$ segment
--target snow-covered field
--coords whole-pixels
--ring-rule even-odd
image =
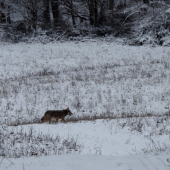
[[[138,47],[127,46],[112,42],[89,40],[80,42],[59,42],[47,44],[42,44],[38,43],[32,44],[0,44],[0,51],[0,157],[0,168],[5,169],[54,169],[56,166],[59,169],[124,169],[170,169],[169,152],[170,154],[170,121],[169,116],[170,94],[170,47],[157,47],[153,48],[148,46]],[[46,110],[54,110],[66,109],[68,106],[74,115],[66,118],[67,124],[60,123],[56,124],[54,121],[49,125],[48,123],[40,124],[40,120]]]
[[[169,135],[154,135],[150,136],[149,131],[151,131],[148,126],[142,133],[134,131],[128,127],[122,128],[122,121],[110,120],[98,120],[89,122],[69,123],[65,124],[61,123],[57,125],[53,124],[54,125],[44,124],[24,125],[16,127],[9,127],[7,132],[11,135],[8,139],[4,139],[6,143],[6,149],[10,151],[16,158],[19,154],[19,158],[16,159],[12,158],[1,158],[0,168],[5,169],[17,170],[28,169],[46,169],[51,170],[55,168],[68,170],[73,169],[75,170],[92,169],[96,170],[101,169],[105,169],[109,170],[113,169],[120,170],[127,170],[129,169],[134,170],[138,169],[141,170],[146,169],[153,170],[157,169],[162,170],[170,169],[169,142]],[[31,141],[27,139],[27,141],[21,137],[31,129],[32,129],[33,137],[31,137]],[[68,143],[68,147],[63,143],[65,138],[68,142],[70,139],[74,139],[77,145],[76,150],[74,145],[71,149],[72,144]],[[48,140],[41,142],[38,134],[42,134],[47,136]],[[28,157],[22,156],[26,150],[30,151]],[[58,137],[54,140],[49,139],[52,137]],[[36,157],[39,155],[51,155],[49,156],[44,156]],[[19,135],[14,135],[18,131]],[[21,136],[21,128],[23,134]],[[61,148],[63,144],[65,148]],[[12,139],[16,136],[15,140]],[[29,156],[34,156],[34,158],[30,157]],[[59,136],[60,140],[57,140]],[[12,144],[14,141],[15,145]],[[62,143],[59,141],[62,140]]]
[[[15,170],[35,170],[39,169],[44,170],[52,170],[56,169],[61,170],[102,170],[104,169],[109,170],[169,170],[170,168],[168,161],[169,161],[168,156],[169,155],[165,155],[161,154],[163,155],[152,156],[154,155],[131,155],[118,157],[112,156],[108,156],[86,155],[69,155],[51,156],[45,157],[45,156],[38,158],[37,157],[14,159],[9,160],[5,159],[4,158],[3,163],[0,168],[2,169]]]
[[[4,114],[0,121],[9,125],[18,124],[16,121],[23,122],[27,120],[36,122],[44,113],[48,109],[64,109],[68,107],[75,113],[74,117],[91,116],[116,116],[120,117],[129,115],[134,116],[151,114],[154,115],[160,115],[165,114],[170,103],[170,88],[169,84],[170,68],[170,47],[158,47],[154,48],[146,47],[134,47],[118,45],[114,43],[98,42],[91,42],[68,42],[49,44],[33,44],[27,45],[23,44],[5,45],[1,45],[0,62],[0,96],[1,112]],[[10,119],[6,120],[6,116],[10,115]]]

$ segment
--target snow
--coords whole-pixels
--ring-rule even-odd
[[[109,155],[120,156],[124,155],[135,154],[141,152],[144,147],[147,147],[147,143],[150,143],[150,140],[142,134],[136,132],[132,132],[127,128],[123,128],[116,123],[116,121],[96,120],[98,121],[90,122],[86,122],[70,123],[64,124],[62,123],[50,125],[49,124],[35,125],[26,125],[16,128],[19,132],[21,127],[23,131],[27,131],[31,126],[37,134],[40,133],[46,134],[50,133],[54,136],[59,136],[63,138],[72,137],[77,140],[77,142],[83,146],[81,153],[82,154],[90,154]],[[165,142],[166,137],[164,135],[163,141]],[[12,129],[14,129],[13,126]]]
[[[116,116],[120,116],[124,112],[127,114],[133,113],[143,115],[149,113],[156,115],[162,114],[168,111],[164,108],[169,106],[170,97],[167,94],[169,90],[169,67],[170,61],[169,57],[170,49],[167,47],[159,47],[155,48],[149,47],[133,47],[120,45],[113,42],[95,41],[89,41],[85,42],[62,42],[45,44],[17,44],[1,45],[0,76],[0,80],[2,85],[0,90],[3,92],[2,101],[2,111],[10,115],[14,115],[22,110],[22,115],[26,120],[29,111],[34,116],[41,117],[46,110],[51,109],[64,109],[69,107],[73,113],[77,113],[75,117],[83,115],[100,115],[109,111]],[[5,109],[11,106],[12,110]],[[8,100],[3,96],[8,95]],[[163,95],[165,100],[161,100]],[[16,122],[10,121],[11,124]],[[7,91],[11,92],[9,95]]]
[[[116,156],[108,156],[88,155],[62,155],[58,156],[49,156],[37,157],[25,158],[13,159],[7,160],[9,159],[3,159],[0,167],[1,169],[16,170],[30,169],[35,170],[39,169],[44,170],[51,170],[55,169],[64,170],[85,170],[89,169],[96,170],[104,170],[102,169],[111,170],[144,170],[168,170],[170,167],[170,163],[166,160],[170,158],[166,155],[160,155],[156,156],[152,155],[140,155]]]
[[[46,169],[50,170],[55,168],[69,170],[73,169],[77,170],[90,169],[98,170],[103,169],[126,170],[130,169],[133,170],[140,169],[140,170],[144,169],[155,170],[155,169],[164,170],[168,169],[170,166],[170,162],[168,162],[170,158],[168,152],[155,151],[151,152],[150,151],[153,147],[157,147],[154,149],[161,149],[161,145],[169,145],[169,135],[156,135],[150,136],[149,131],[154,131],[151,129],[147,129],[141,133],[142,132],[133,131],[128,127],[122,128],[121,120],[98,120],[94,121],[85,121],[74,123],[69,123],[47,124],[49,123],[39,124],[25,125],[14,127],[8,127],[9,132],[20,131],[22,128],[23,133],[28,132],[32,127],[34,134],[38,134],[42,133],[44,135],[49,134],[53,136],[58,136],[63,139],[72,138],[76,139],[77,144],[83,146],[79,154],[74,154],[74,153],[66,155],[60,155],[33,157],[24,157],[15,159],[11,158],[7,158],[1,159],[0,165],[1,169],[9,169],[13,170],[26,169]],[[145,154],[143,150],[147,150],[151,154]],[[158,147],[154,146],[158,144]]]
[[[6,153],[11,153],[10,158],[4,158],[0,157],[0,169],[9,169],[13,170],[17,169],[70,169],[108,169],[120,170],[145,169],[162,169],[160,170],[169,169],[170,165],[169,161],[170,145],[170,123],[169,118],[165,115],[169,109],[170,99],[169,92],[170,88],[169,84],[170,66],[170,47],[158,47],[154,48],[149,46],[137,47],[127,46],[112,42],[90,40],[83,42],[60,42],[45,44],[38,43],[28,44],[0,44],[0,112],[0,131],[8,136],[4,136],[6,141],[3,143]],[[48,138],[48,134],[53,137],[60,136],[59,146],[66,139],[73,139],[79,148],[78,152],[73,149],[70,152],[64,148],[60,155],[55,155],[54,151],[49,149],[48,156],[23,157],[14,159],[12,153],[18,152],[20,148],[25,148],[21,151],[35,149],[36,154],[41,154],[43,149],[47,149],[48,141],[40,142],[35,143],[39,133]],[[51,124],[45,123],[40,125],[40,120],[46,110],[59,109],[66,109],[68,106],[74,115],[66,118],[66,124],[59,122],[57,125],[53,120]],[[29,134],[30,129],[33,129],[32,141],[22,141],[17,138],[21,138],[20,134]],[[49,144],[53,149],[58,141],[51,140]]]

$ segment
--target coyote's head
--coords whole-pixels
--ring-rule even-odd
[[[70,110],[68,109],[70,108],[65,109],[67,110],[67,115],[71,116],[72,114]]]
[[[44,115],[41,119],[41,123],[45,122],[46,120],[45,121],[45,117]]]

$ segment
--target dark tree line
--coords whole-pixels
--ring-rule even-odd
[[[106,13],[110,11],[122,10],[131,4],[138,3],[142,2],[149,5],[149,4],[151,0],[1,0],[1,7],[4,8],[11,8],[7,10],[12,14],[13,13],[18,13],[22,15],[23,19],[28,20],[26,21],[37,23],[37,21],[39,21],[43,22],[46,27],[55,26],[57,26],[63,18],[63,16],[71,19],[72,20],[71,24],[76,27],[77,22],[77,18],[79,18],[80,23],[85,22],[83,21],[88,21],[89,25],[97,27],[101,24],[101,22],[105,20]],[[0,13],[2,14],[2,10]]]
[[[48,30],[51,29],[55,31],[60,28],[65,29],[81,29],[85,27],[88,29],[90,27],[94,28],[98,28],[99,33],[104,30],[104,35],[107,28],[107,33],[113,33],[118,36],[125,34],[131,34],[135,32],[145,33],[151,29],[158,29],[160,25],[166,28],[169,26],[169,20],[167,15],[166,17],[166,11],[170,6],[170,0],[0,0],[1,3],[0,8],[0,22],[14,23],[18,20],[22,20],[34,30],[38,27]]]

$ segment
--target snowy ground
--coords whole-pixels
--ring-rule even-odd
[[[9,133],[8,137],[3,137],[5,146],[4,153],[8,153],[10,158],[1,158],[0,169],[7,169],[15,170],[24,169],[53,169],[55,168],[68,170],[73,169],[101,169],[130,170],[143,169],[156,170],[170,170],[170,141],[169,143],[170,138],[168,134],[164,135],[159,134],[159,128],[154,129],[150,123],[148,126],[143,122],[143,127],[141,132],[134,129],[134,125],[125,125],[126,119],[118,120],[106,120],[86,121],[72,123],[70,122],[65,124],[61,123],[48,125],[47,123],[42,124],[22,125],[15,127],[11,126],[7,127],[3,127],[4,129],[3,133]],[[42,142],[39,134],[43,135],[47,139]],[[31,136],[30,138],[25,140],[26,133]],[[147,118],[149,122],[154,122],[151,118]],[[10,157],[20,157],[16,159]],[[26,157],[23,155],[28,152]],[[32,132],[30,134],[29,132],[31,128]],[[48,155],[46,156],[38,156],[40,155]],[[16,136],[16,132],[19,132]]]
[[[74,114],[74,118],[86,116],[108,116],[112,117],[116,116],[120,117],[130,115],[134,116],[151,114],[154,115],[160,115],[165,114],[170,103],[170,97],[169,93],[170,89],[169,82],[170,84],[170,60],[169,56],[170,52],[170,47],[136,47],[124,46],[114,43],[110,43],[102,41],[88,41],[86,42],[73,42],[53,43],[44,45],[42,44],[27,44],[1,45],[0,62],[0,97],[1,111],[3,115],[0,120],[1,124],[15,125],[22,122],[31,122],[38,123],[37,119],[43,116],[44,112],[49,109],[64,109],[69,107]]]
[[[99,120],[92,122],[93,121],[87,122],[71,123],[63,124],[63,123],[48,125],[50,124],[25,125],[19,126],[15,128],[13,127],[8,127],[9,133],[22,130],[24,134],[32,127],[34,135],[42,133],[44,135],[49,134],[53,136],[59,136],[64,139],[71,138],[76,139],[77,143],[81,148],[78,153],[73,151],[71,154],[53,155],[54,153],[50,152],[53,156],[28,157],[23,157],[15,159],[11,158],[3,159],[1,158],[0,168],[3,169],[19,170],[22,169],[42,169],[51,170],[55,168],[60,169],[70,170],[72,169],[76,170],[91,169],[98,170],[103,169],[112,170],[110,169],[119,170],[134,170],[138,169],[141,170],[145,169],[154,170],[165,170],[170,169],[170,158],[168,148],[161,152],[162,146],[160,145],[165,145],[169,147],[169,135],[156,135],[150,136],[149,129],[146,129],[143,133],[134,131],[127,127],[122,128],[122,121],[117,122],[117,120]],[[33,141],[32,147],[36,148],[39,147],[38,151],[43,147],[38,141],[38,146]],[[20,148],[24,147],[27,148],[30,143],[26,144],[23,140],[19,145]],[[48,149],[51,150],[53,146],[50,147],[50,143],[46,141],[45,145],[49,145]],[[16,145],[15,152],[21,152],[21,149],[17,149]],[[145,154],[146,151],[151,154]],[[10,149],[12,150],[12,146]]]
[[[170,100],[170,60],[169,56],[170,52],[170,48],[166,47],[135,47],[125,46],[112,42],[98,41],[93,40],[81,42],[62,42],[47,44],[0,44],[0,51],[0,143],[0,169],[9,169],[13,170],[18,169],[54,169],[54,167],[60,167],[57,169],[121,169],[125,170],[136,169],[170,169],[169,157],[170,149],[170,120],[168,115]],[[74,115],[66,119],[66,124],[59,122],[57,125],[54,121],[49,125],[48,123],[40,124],[40,120],[46,110],[57,109],[66,109],[68,106]]]
[[[104,170],[102,169],[111,170],[168,170],[170,169],[170,165],[169,158],[167,155],[159,155],[155,156],[151,155],[131,155],[118,157],[114,156],[108,156],[86,155],[61,155],[59,156],[44,156],[39,158],[35,157],[28,158],[10,159],[11,160],[4,159],[2,160],[2,164],[0,167],[1,169],[16,170],[35,170],[39,169],[44,170],[51,170],[55,169],[62,170]]]
[[[169,141],[170,139],[168,133],[167,135],[153,134],[155,135],[150,134],[153,133],[153,129],[146,125],[142,125],[144,126],[142,132],[138,132],[128,125],[124,127],[123,126],[124,121],[110,120],[95,120],[97,121],[84,122],[70,123],[64,124],[62,123],[50,125],[49,124],[25,125],[14,128],[15,127],[10,127],[10,132],[14,130],[18,131],[28,132],[31,127],[36,135],[43,133],[43,135],[47,134],[51,134],[53,136],[59,136],[64,139],[71,138],[75,139],[79,145],[82,145],[80,154],[110,155],[119,156],[133,154],[143,153],[147,150],[152,150],[154,145],[159,144],[161,145],[157,149],[163,145],[169,146]]]

